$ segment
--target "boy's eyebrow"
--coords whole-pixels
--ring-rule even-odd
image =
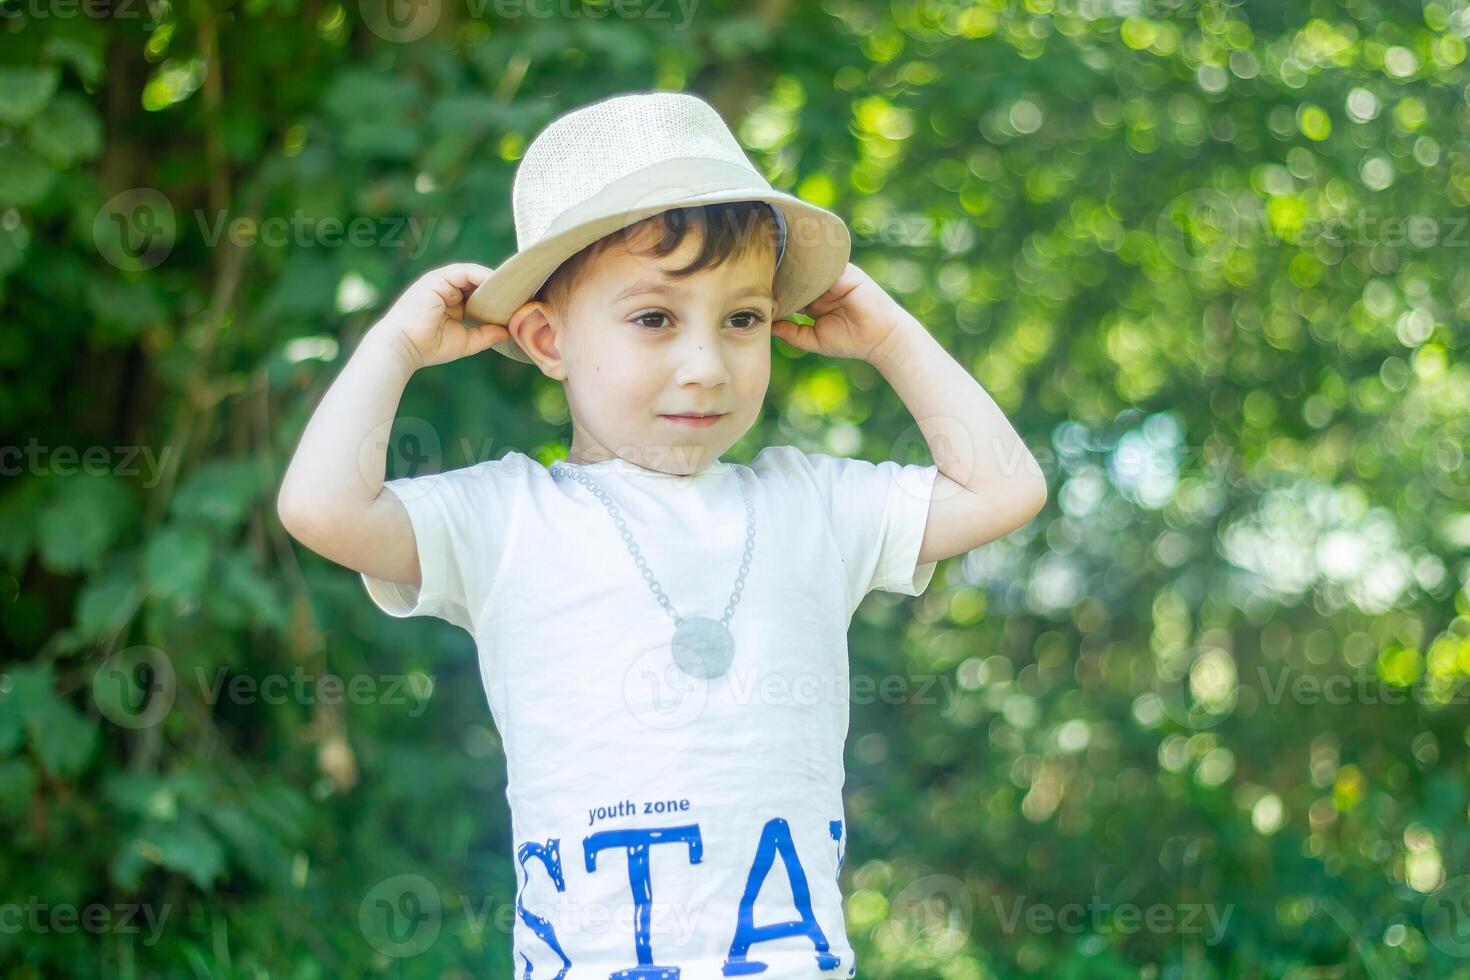
[[[670,294],[678,292],[677,288],[671,284],[650,280],[643,280],[635,283],[614,297],[615,302],[620,301],[626,298],[643,293],[659,293]]]
[[[762,285],[752,285],[743,289],[736,294],[737,297],[752,296],[760,296],[769,299],[773,299],[774,295],[770,287]]]
[[[613,301],[618,302],[630,297],[645,293],[677,294],[680,290],[674,284],[653,280],[643,280],[633,284],[615,297]],[[770,287],[756,284],[752,284],[739,290],[734,296],[740,297],[753,295],[774,298]]]

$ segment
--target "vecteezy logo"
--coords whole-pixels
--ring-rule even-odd
[[[142,729],[158,724],[170,711],[175,699],[176,680],[171,661],[163,651],[150,646],[135,646],[114,653],[93,674],[93,697],[102,715],[121,728]]]
[[[157,190],[145,187],[128,189],[113,196],[99,210],[94,219],[92,231],[94,242],[100,254],[111,264],[124,271],[134,272],[154,268],[168,258],[176,239],[176,220],[172,204]]]
[[[1226,650],[1210,647],[1187,649],[1157,662],[1154,689],[1167,716],[1178,725],[1195,729],[1211,728],[1225,720],[1235,708],[1239,690],[1235,660]]]
[[[673,660],[670,650],[653,647],[637,657],[623,674],[623,702],[641,723],[658,730],[675,730],[684,728],[698,719],[708,703],[710,685],[719,682],[694,677],[681,670]]]
[[[1425,902],[1423,912],[1425,932],[1436,948],[1449,955],[1459,957],[1470,956],[1470,875],[1462,875],[1446,882],[1428,896]]]
[[[1470,448],[1470,420],[1459,417],[1449,421],[1430,435],[1423,452],[1423,464],[1430,481],[1437,491],[1453,500],[1470,500]]]
[[[963,881],[949,875],[934,874],[918,878],[902,889],[894,899],[886,926],[895,933],[894,938],[908,948],[914,948],[937,960],[947,959],[959,953],[968,942],[973,922],[973,897]]]
[[[393,876],[374,886],[365,896],[359,908],[359,927],[370,945],[385,956],[404,958],[421,954],[436,941],[442,926],[442,899],[436,887],[424,876],[410,873]]]
[[[1242,219],[1233,200],[1223,192],[1210,188],[1200,188],[1178,196],[1169,202],[1160,213],[1156,225],[1156,240],[1164,253],[1179,268],[1195,272],[1218,267],[1240,242]]]
[[[364,480],[368,480],[384,466],[385,457],[390,472],[396,474],[391,478],[411,481],[394,488],[400,500],[428,490],[426,485],[412,482],[412,478],[429,476],[441,472],[444,455],[437,431],[429,421],[419,417],[402,416],[386,420],[366,435],[359,447],[358,464]]]
[[[386,41],[397,43],[407,43],[420,39],[430,32],[439,22],[441,10],[441,0],[359,0],[359,7],[366,25],[374,34]]]

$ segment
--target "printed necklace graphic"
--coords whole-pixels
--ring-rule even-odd
[[[607,509],[640,571],[665,611],[677,625],[670,649],[675,664],[689,676],[704,679],[718,678],[728,671],[733,660],[733,639],[728,626],[740,597],[752,557],[755,534],[755,514],[750,490],[742,473],[736,469],[746,510],[747,528],[744,552],[737,580],[721,620],[700,616],[685,618],[679,616],[649,568],[620,513],[608,494],[588,477],[562,462],[557,462],[550,468],[553,473],[562,473],[581,483],[594,493]]]

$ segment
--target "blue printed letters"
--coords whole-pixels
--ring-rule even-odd
[[[739,904],[733,939],[721,972],[727,977],[757,974],[768,970],[768,963],[750,957],[752,946],[792,936],[804,936],[812,943],[818,968],[829,971],[841,964],[815,918],[807,877],[795,847],[789,822],[777,816],[764,824]],[[597,832],[583,839],[585,869],[596,874],[599,853],[616,848],[626,852],[629,882],[634,908],[634,954],[637,965],[611,973],[608,980],[678,980],[682,970],[677,966],[656,964],[651,942],[651,909],[654,895],[648,850],[658,844],[685,844],[691,865],[702,863],[704,846],[698,823],[671,827],[622,829]],[[527,865],[533,858],[540,863],[559,893],[567,890],[556,837],[543,843],[529,842],[518,847],[517,858],[521,873],[516,902],[519,919],[561,960],[553,980],[563,979],[573,963],[563,949],[550,922],[526,908],[522,896],[531,875]],[[754,905],[779,855],[786,875],[797,914],[797,919],[757,925],[754,921]],[[844,858],[843,821],[829,821],[829,835],[837,843],[839,871]],[[533,964],[523,950],[523,980],[533,980]]]
[[[691,864],[698,864],[702,859],[702,843],[697,824],[669,828],[635,829],[604,831],[588,836],[583,842],[586,868],[589,873],[596,871],[596,855],[605,848],[626,848],[629,877],[635,909],[635,940],[636,968],[613,972],[608,980],[677,980],[681,971],[676,967],[660,967],[653,965],[650,943],[650,908],[652,899],[648,852],[651,845],[663,843],[687,843]]]

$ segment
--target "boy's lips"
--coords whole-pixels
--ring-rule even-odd
[[[706,414],[702,413],[694,414],[661,415],[659,416],[677,424],[695,426],[706,426],[714,424],[724,417],[725,413],[716,413]]]

